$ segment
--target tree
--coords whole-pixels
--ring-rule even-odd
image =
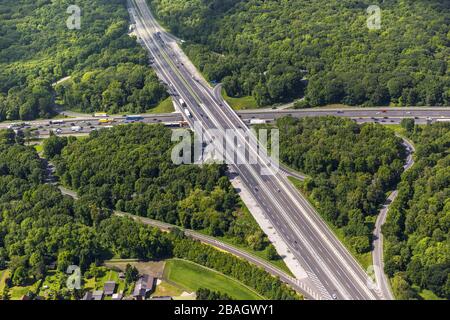
[[[395,297],[399,300],[408,300],[416,298],[416,294],[415,293],[412,289],[410,285],[404,278],[401,274],[397,274],[391,279],[392,289]]]
[[[131,266],[130,264],[127,264],[125,271],[125,279],[128,284],[130,284],[138,280],[139,276],[139,272],[135,266]]]
[[[56,136],[52,131],[49,138],[44,140],[43,145],[43,152],[44,156],[48,159],[52,159],[56,156],[61,154],[63,148],[68,145],[68,141],[67,137],[62,137]]]
[[[15,270],[13,275],[12,280],[13,285],[17,286],[21,286],[25,285],[28,279],[26,267],[20,266]]]
[[[280,257],[275,248],[272,244],[267,247],[267,258],[270,260],[279,260],[280,258]]]
[[[402,128],[404,128],[408,133],[412,133],[415,127],[415,120],[411,118],[404,118],[403,120],[402,118],[401,124]]]

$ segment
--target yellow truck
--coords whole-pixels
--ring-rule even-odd
[[[106,119],[99,119],[99,125],[104,124],[110,124],[116,121],[113,120],[115,119],[108,118],[104,118]]]

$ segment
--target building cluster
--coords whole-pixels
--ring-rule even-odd
[[[156,284],[157,279],[147,274],[143,274],[136,282],[132,294],[128,296],[124,296],[124,292],[117,292],[118,284],[114,281],[109,281],[105,282],[102,290],[89,291],[83,296],[82,300],[102,300],[107,297],[111,297],[110,301],[111,300],[148,300],[146,299],[155,300],[171,300],[171,297],[151,297],[150,299],[150,294],[154,292]],[[118,278],[124,278],[124,274],[120,273]]]

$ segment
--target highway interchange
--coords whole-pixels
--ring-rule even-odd
[[[269,122],[284,116],[303,117],[330,115],[348,117],[360,122],[379,122],[385,124],[397,124],[404,118],[415,118],[417,123],[422,123],[450,118],[450,110],[445,108],[390,108],[358,109],[266,110],[234,112],[197,74],[193,75],[182,62],[184,57],[179,56],[179,51],[172,49],[177,45],[173,37],[169,36],[161,29],[151,14],[144,0],[134,0],[129,2],[131,15],[141,44],[149,51],[154,68],[161,80],[167,84],[179,111],[183,108],[177,101],[182,98],[193,117],[186,117],[182,112],[162,115],[144,115],[144,123],[164,123],[174,125],[181,121],[186,121],[193,128],[195,121],[201,124],[202,129],[220,129],[222,139],[231,144],[223,134],[228,129],[235,129],[240,135],[238,139],[245,144],[258,160],[258,164],[234,164],[229,169],[237,173],[248,190],[261,206],[266,217],[281,236],[308,276],[300,280],[322,299],[339,299],[375,300],[387,298],[380,292],[372,289],[367,275],[347,250],[334,235],[315,210],[287,179],[285,173],[274,170],[272,161],[266,154],[258,154],[247,140],[256,138],[248,133],[248,122],[252,119],[263,119]],[[53,130],[60,129],[60,134],[74,134],[72,127],[77,126],[84,128],[75,134],[86,134],[103,127],[108,127],[124,123],[126,117],[114,117],[115,122],[108,124],[99,124],[98,118],[88,116],[66,119],[57,125],[49,120],[38,120],[27,123],[27,127],[34,128],[37,135],[43,137]],[[0,128],[5,128],[12,125],[7,123],[1,123]],[[271,175],[261,175],[263,171],[271,172]]]
[[[272,169],[271,160],[265,155],[256,155],[259,164],[233,165],[231,169],[239,175],[246,187],[261,206],[266,216],[271,222],[274,228],[282,237],[308,276],[304,280],[322,299],[381,299],[380,295],[368,287],[368,277],[351,255],[335,237],[308,202],[297,192],[284,175]],[[246,125],[228,105],[216,99],[211,88],[205,86],[192,75],[181,62],[182,57],[177,57],[178,53],[167,44],[173,40],[164,36],[164,31],[156,24],[144,0],[131,1],[137,32],[141,41],[154,59],[153,66],[160,76],[186,103],[193,118],[186,118],[192,128],[195,121],[199,122],[203,129],[218,129],[223,133],[227,129],[233,129],[244,134],[247,129]],[[261,176],[262,169],[272,171],[272,175]],[[243,137],[240,142],[247,144],[251,152],[255,152]]]

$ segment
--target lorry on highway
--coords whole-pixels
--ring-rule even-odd
[[[127,123],[131,123],[143,121],[144,119],[144,117],[140,115],[128,115],[130,116],[126,116],[125,122]]]
[[[60,125],[64,124],[64,121],[62,120],[53,120],[48,122],[50,123],[48,124],[53,125]]]
[[[267,122],[267,120],[261,119],[251,119],[250,122],[251,125],[266,124]]]
[[[72,126],[71,129],[72,132],[78,132],[82,131],[83,128],[80,126]]]
[[[97,118],[103,118],[108,117],[108,114],[104,112],[97,112],[99,113],[95,113],[93,116]]]
[[[193,117],[192,116],[190,112],[187,108],[184,108],[184,112],[187,117],[189,118]]]
[[[99,125],[104,124],[109,124],[114,122],[114,119],[107,118],[105,119],[99,119]]]
[[[186,104],[183,99],[179,99],[179,104],[180,102],[181,107],[185,108],[186,106]]]

